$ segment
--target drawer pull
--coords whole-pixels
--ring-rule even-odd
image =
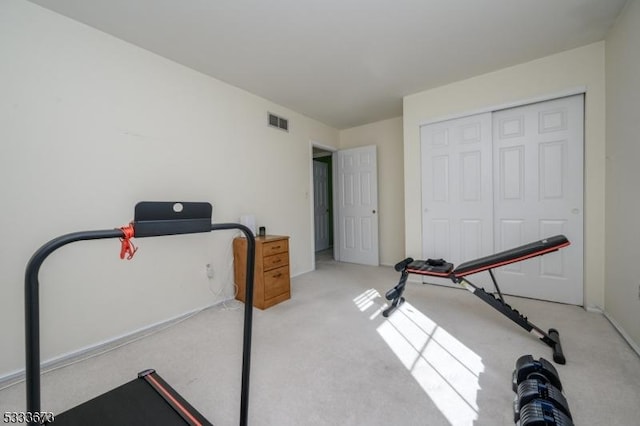
[[[279,274],[273,275],[273,278],[278,278],[282,276],[283,274],[281,273],[277,273]]]
[[[274,246],[270,249],[272,250],[276,250],[281,248],[281,247],[279,244],[278,246]]]
[[[273,260],[272,263],[274,264],[279,263],[283,260],[281,259],[276,259],[278,260]]]

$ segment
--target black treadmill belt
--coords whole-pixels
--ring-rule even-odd
[[[143,377],[135,379],[56,416],[53,424],[68,426],[177,426],[191,425],[213,426],[171,387],[154,372],[149,374],[154,381],[167,391],[169,402]],[[170,403],[182,408],[182,416]]]

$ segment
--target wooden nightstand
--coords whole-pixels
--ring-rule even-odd
[[[260,309],[265,309],[290,298],[289,246],[288,242],[289,236],[268,235],[263,237],[256,236],[255,258],[254,296],[253,305]],[[239,237],[233,240],[234,266],[234,280],[238,289],[236,299],[244,302],[246,293],[245,284],[247,239]]]

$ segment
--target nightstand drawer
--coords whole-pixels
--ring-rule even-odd
[[[283,239],[275,241],[267,242],[263,244],[262,249],[263,256],[268,256],[279,253],[288,253],[288,239]]]
[[[289,291],[290,287],[289,266],[284,266],[264,273],[264,296],[266,300],[280,295]]]
[[[269,256],[265,256],[263,259],[263,268],[265,271],[284,266],[288,265],[288,257],[289,259],[288,253],[284,252],[286,253],[281,253]]]

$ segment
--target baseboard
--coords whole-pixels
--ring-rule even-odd
[[[126,334],[65,354],[52,358],[41,363],[41,373],[45,373],[63,367],[97,356],[138,340],[179,323],[205,310],[235,299],[229,298],[203,308],[196,309],[169,319],[147,326]],[[25,369],[21,369],[0,377],[0,389],[6,388],[25,380]]]
[[[640,357],[640,346],[635,342],[632,339],[626,332],[618,322],[614,319],[605,311],[603,314],[604,316],[612,325],[629,345],[636,353]]]
[[[599,313],[604,315],[604,312],[602,308],[596,305],[588,305],[583,308],[586,310],[586,311],[594,313]]]
[[[290,275],[291,280],[292,279],[304,274],[315,271],[313,269],[309,269],[309,270],[299,272],[295,274]]]

